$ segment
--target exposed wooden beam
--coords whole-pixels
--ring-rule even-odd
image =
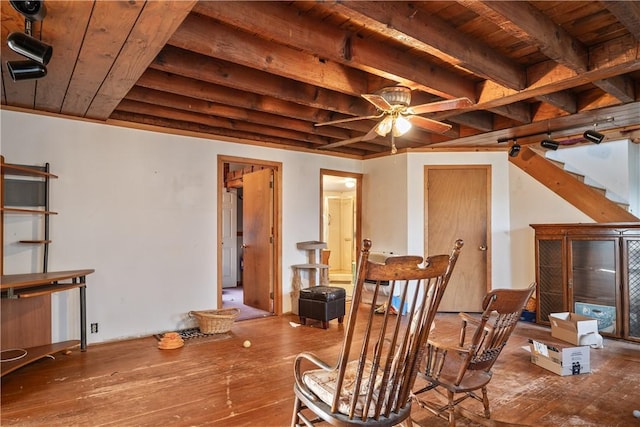
[[[445,98],[464,97],[474,98],[473,87],[466,80],[453,75],[435,64],[426,64],[424,58],[419,58],[409,53],[356,37],[347,32],[298,14],[284,3],[275,2],[242,3],[229,7],[225,2],[203,2],[197,8],[198,12],[242,29],[250,34],[269,34],[270,39],[306,52],[323,59],[327,59],[375,74],[386,79],[416,87]],[[367,93],[376,88],[361,89],[357,94]],[[306,76],[295,77],[298,81]],[[330,9],[335,6],[327,5]],[[304,68],[299,71],[305,72]]]
[[[559,91],[554,93],[541,95],[536,96],[536,99],[549,104],[568,113],[573,114],[577,112],[577,103],[576,96],[572,94],[567,91]]]
[[[557,25],[541,12],[528,2],[480,1],[465,0],[460,2],[467,7],[489,17],[503,29],[519,39],[535,45],[549,58],[578,72],[584,72],[588,70],[588,52],[584,45],[570,35],[561,27]]]
[[[505,105],[515,102],[572,88],[580,85],[626,73],[640,70],[640,43],[630,36],[626,36],[602,44],[590,50],[590,70],[581,74],[553,61],[549,61],[531,66],[527,70],[530,84],[528,88],[522,91],[514,91],[489,81],[485,81],[479,85],[478,90],[479,96],[477,105],[473,108],[482,109]]]
[[[636,1],[620,1],[600,0],[610,12],[625,26],[628,31],[634,35],[637,40],[640,40],[640,2]]]
[[[277,97],[281,99],[316,108],[329,109],[353,116],[363,116],[375,113],[375,109],[368,103],[361,98],[290,80],[286,78],[203,55],[197,54],[172,46],[166,46],[152,64],[151,68],[195,79],[226,86],[249,92]]]
[[[234,120],[240,120],[252,123],[298,131],[316,135],[320,137],[343,138],[351,137],[345,130],[333,127],[316,127],[310,122],[273,114],[241,108],[226,104],[214,103],[196,98],[135,86],[127,95],[125,99],[135,101],[172,108]]]
[[[374,30],[418,51],[424,52],[471,71],[479,76],[496,81],[515,90],[525,89],[526,77],[524,68],[498,53],[490,47],[469,36],[462,34],[453,27],[435,16],[428,15],[421,11],[418,4],[402,2],[369,2],[356,1],[331,4],[331,9],[366,27]]]
[[[596,81],[593,83],[606,92],[617,98],[619,100],[623,102],[631,102],[635,100],[636,96],[634,92],[634,85],[632,80],[628,77],[622,75]]]
[[[290,79],[292,79],[346,94],[357,96],[368,91],[366,73],[329,61],[324,61],[317,56],[286,46],[272,43],[253,34],[238,30],[203,16],[193,14],[186,17],[184,24],[172,35],[170,43],[174,46],[190,50],[200,54],[232,62]]]
[[[173,108],[143,103],[137,101],[123,100],[118,106],[118,111],[150,115],[156,117],[202,124],[207,126],[249,132],[257,134],[261,133],[275,137],[320,145],[326,144],[328,140],[324,138],[293,130],[260,125],[238,120],[230,119],[223,117],[218,117],[205,114],[190,112]]]

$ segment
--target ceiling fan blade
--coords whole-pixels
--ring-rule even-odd
[[[348,118],[335,120],[321,123],[317,123],[313,125],[317,127],[320,126],[332,125],[336,124],[349,122],[361,120],[373,119],[377,119],[381,118],[384,114],[385,113],[382,113],[378,115],[366,116],[352,117]]]
[[[340,141],[320,146],[319,149],[328,149],[342,146],[362,141],[367,141],[375,138],[377,135],[375,131],[377,124],[366,134],[361,136]]]
[[[472,105],[471,99],[465,97],[453,99],[433,102],[425,104],[410,107],[406,110],[408,114],[421,114],[433,112],[437,112],[468,107]]]
[[[361,96],[371,103],[377,108],[382,111],[388,111],[392,109],[392,105],[385,99],[381,95],[373,94],[362,94]]]
[[[376,129],[378,125],[376,124],[368,133],[363,136],[362,137],[362,141],[368,141],[373,139],[378,136]]]
[[[360,137],[357,137],[331,143],[324,145],[318,147],[318,149],[328,149],[342,146],[362,141],[363,136],[358,136]]]
[[[438,133],[442,133],[446,132],[451,129],[451,125],[433,120],[424,117],[418,116],[407,116],[407,119],[414,125],[420,128],[433,132]]]

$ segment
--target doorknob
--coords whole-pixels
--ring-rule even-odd
[[[488,250],[487,249],[487,246],[485,245],[481,245],[479,248],[479,250],[484,251]]]
[[[241,248],[242,247],[244,249],[248,247],[248,245],[246,244],[242,244]]]

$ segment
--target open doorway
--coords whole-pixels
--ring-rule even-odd
[[[323,263],[329,265],[329,279],[332,286],[339,286],[345,288],[349,297],[352,292],[358,252],[361,241],[361,198],[362,178],[361,174],[321,169],[320,189],[321,199],[320,203],[321,209],[320,234],[322,241],[327,242],[327,248],[323,254]]]
[[[281,194],[281,163],[234,157],[218,156],[218,231],[217,290],[218,308],[240,308],[239,320],[282,313],[280,260],[281,254],[280,220]]]

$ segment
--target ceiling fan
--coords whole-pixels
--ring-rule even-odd
[[[411,98],[411,89],[404,86],[393,86],[384,88],[373,94],[362,94],[363,97],[377,108],[379,113],[375,115],[346,118],[315,124],[316,127],[367,119],[382,119],[365,135],[324,145],[319,148],[328,149],[362,141],[372,140],[377,136],[385,136],[391,132],[391,142],[392,154],[396,153],[395,139],[408,131],[413,125],[431,132],[444,133],[450,129],[451,125],[420,116],[421,114],[451,110],[471,106],[472,102],[467,97],[438,101],[414,106],[410,106]]]

